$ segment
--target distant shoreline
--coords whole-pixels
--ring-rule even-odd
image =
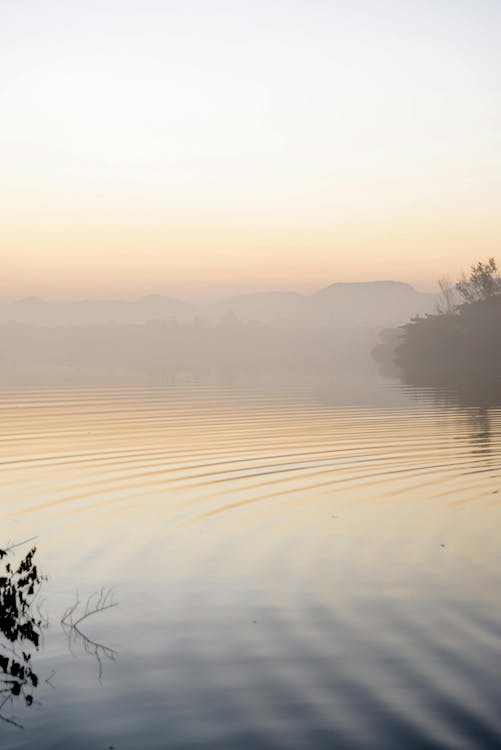
[[[484,384],[501,389],[501,295],[494,295],[486,299],[464,304],[448,314],[438,314],[415,318],[399,328],[381,332],[378,345],[372,351],[373,358],[384,367],[393,368],[405,384],[417,386],[448,386],[473,387]]]

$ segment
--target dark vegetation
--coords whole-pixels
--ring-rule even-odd
[[[34,658],[41,645],[43,631],[49,626],[48,617],[41,611],[40,590],[45,577],[40,573],[35,561],[36,547],[32,547],[24,556],[14,562],[17,548],[24,546],[26,541],[0,549],[0,720],[15,727],[24,728],[16,717],[16,709],[23,705],[29,707],[42,704],[35,699],[35,691],[40,685],[40,677],[35,671]],[[99,681],[102,677],[104,659],[115,660],[118,652],[89,638],[83,630],[86,619],[118,605],[111,590],[103,588],[82,604],[79,599],[63,613],[60,624],[67,638],[69,650],[75,656],[75,648],[79,645],[84,652],[96,659]],[[50,680],[55,671],[44,681],[54,688]]]
[[[439,283],[441,294],[435,314],[414,318],[401,328],[384,331],[380,338],[380,343],[373,352],[373,356],[387,368],[396,365],[405,382],[411,385],[450,386],[463,386],[484,383],[501,386],[501,281],[498,276],[495,259],[491,258],[485,263],[479,262],[471,267],[469,276],[464,276],[453,286],[444,278]]]
[[[43,618],[39,610],[34,607],[42,580],[34,560],[36,548],[31,548],[16,566],[8,560],[12,547],[0,550],[0,558],[4,563],[0,576],[0,720],[19,726],[17,722],[3,714],[7,703],[12,706],[16,699],[22,700],[28,706],[32,706],[34,699],[34,691],[38,686],[39,678],[33,670],[32,661],[33,651],[39,648]]]

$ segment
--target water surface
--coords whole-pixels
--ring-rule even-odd
[[[335,387],[182,384],[163,386],[125,385],[3,387],[0,393],[0,481],[2,546],[36,536],[38,568],[47,576],[40,593],[42,641],[30,658],[39,678],[32,705],[12,698],[2,708],[0,723],[0,747],[74,750],[158,748],[496,748],[501,746],[500,617],[501,409],[463,405],[427,394],[419,400],[394,387],[381,388],[377,398],[341,397]],[[66,610],[80,602],[78,612],[101,587],[115,605],[82,621],[80,634],[60,622]],[[17,560],[24,552],[22,546],[11,553]]]

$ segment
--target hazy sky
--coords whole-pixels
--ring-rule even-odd
[[[335,281],[393,278],[430,287],[439,274],[448,271],[454,276],[477,259],[493,254],[501,261],[501,1],[489,0],[0,0],[0,297],[134,295],[152,292],[192,295],[261,288],[310,289]]]

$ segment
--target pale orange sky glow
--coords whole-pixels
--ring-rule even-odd
[[[0,82],[0,243],[2,259],[1,299],[35,295],[51,298],[114,296],[134,297],[151,292],[193,297],[272,288],[308,291],[335,281],[398,279],[430,290],[442,273],[453,277],[476,260],[499,255],[501,180],[501,96],[498,83],[500,6],[485,0],[435,3],[386,1],[238,2],[190,0],[182,4],[157,0],[60,3],[47,0],[4,5],[0,41],[0,60],[4,74]]]

